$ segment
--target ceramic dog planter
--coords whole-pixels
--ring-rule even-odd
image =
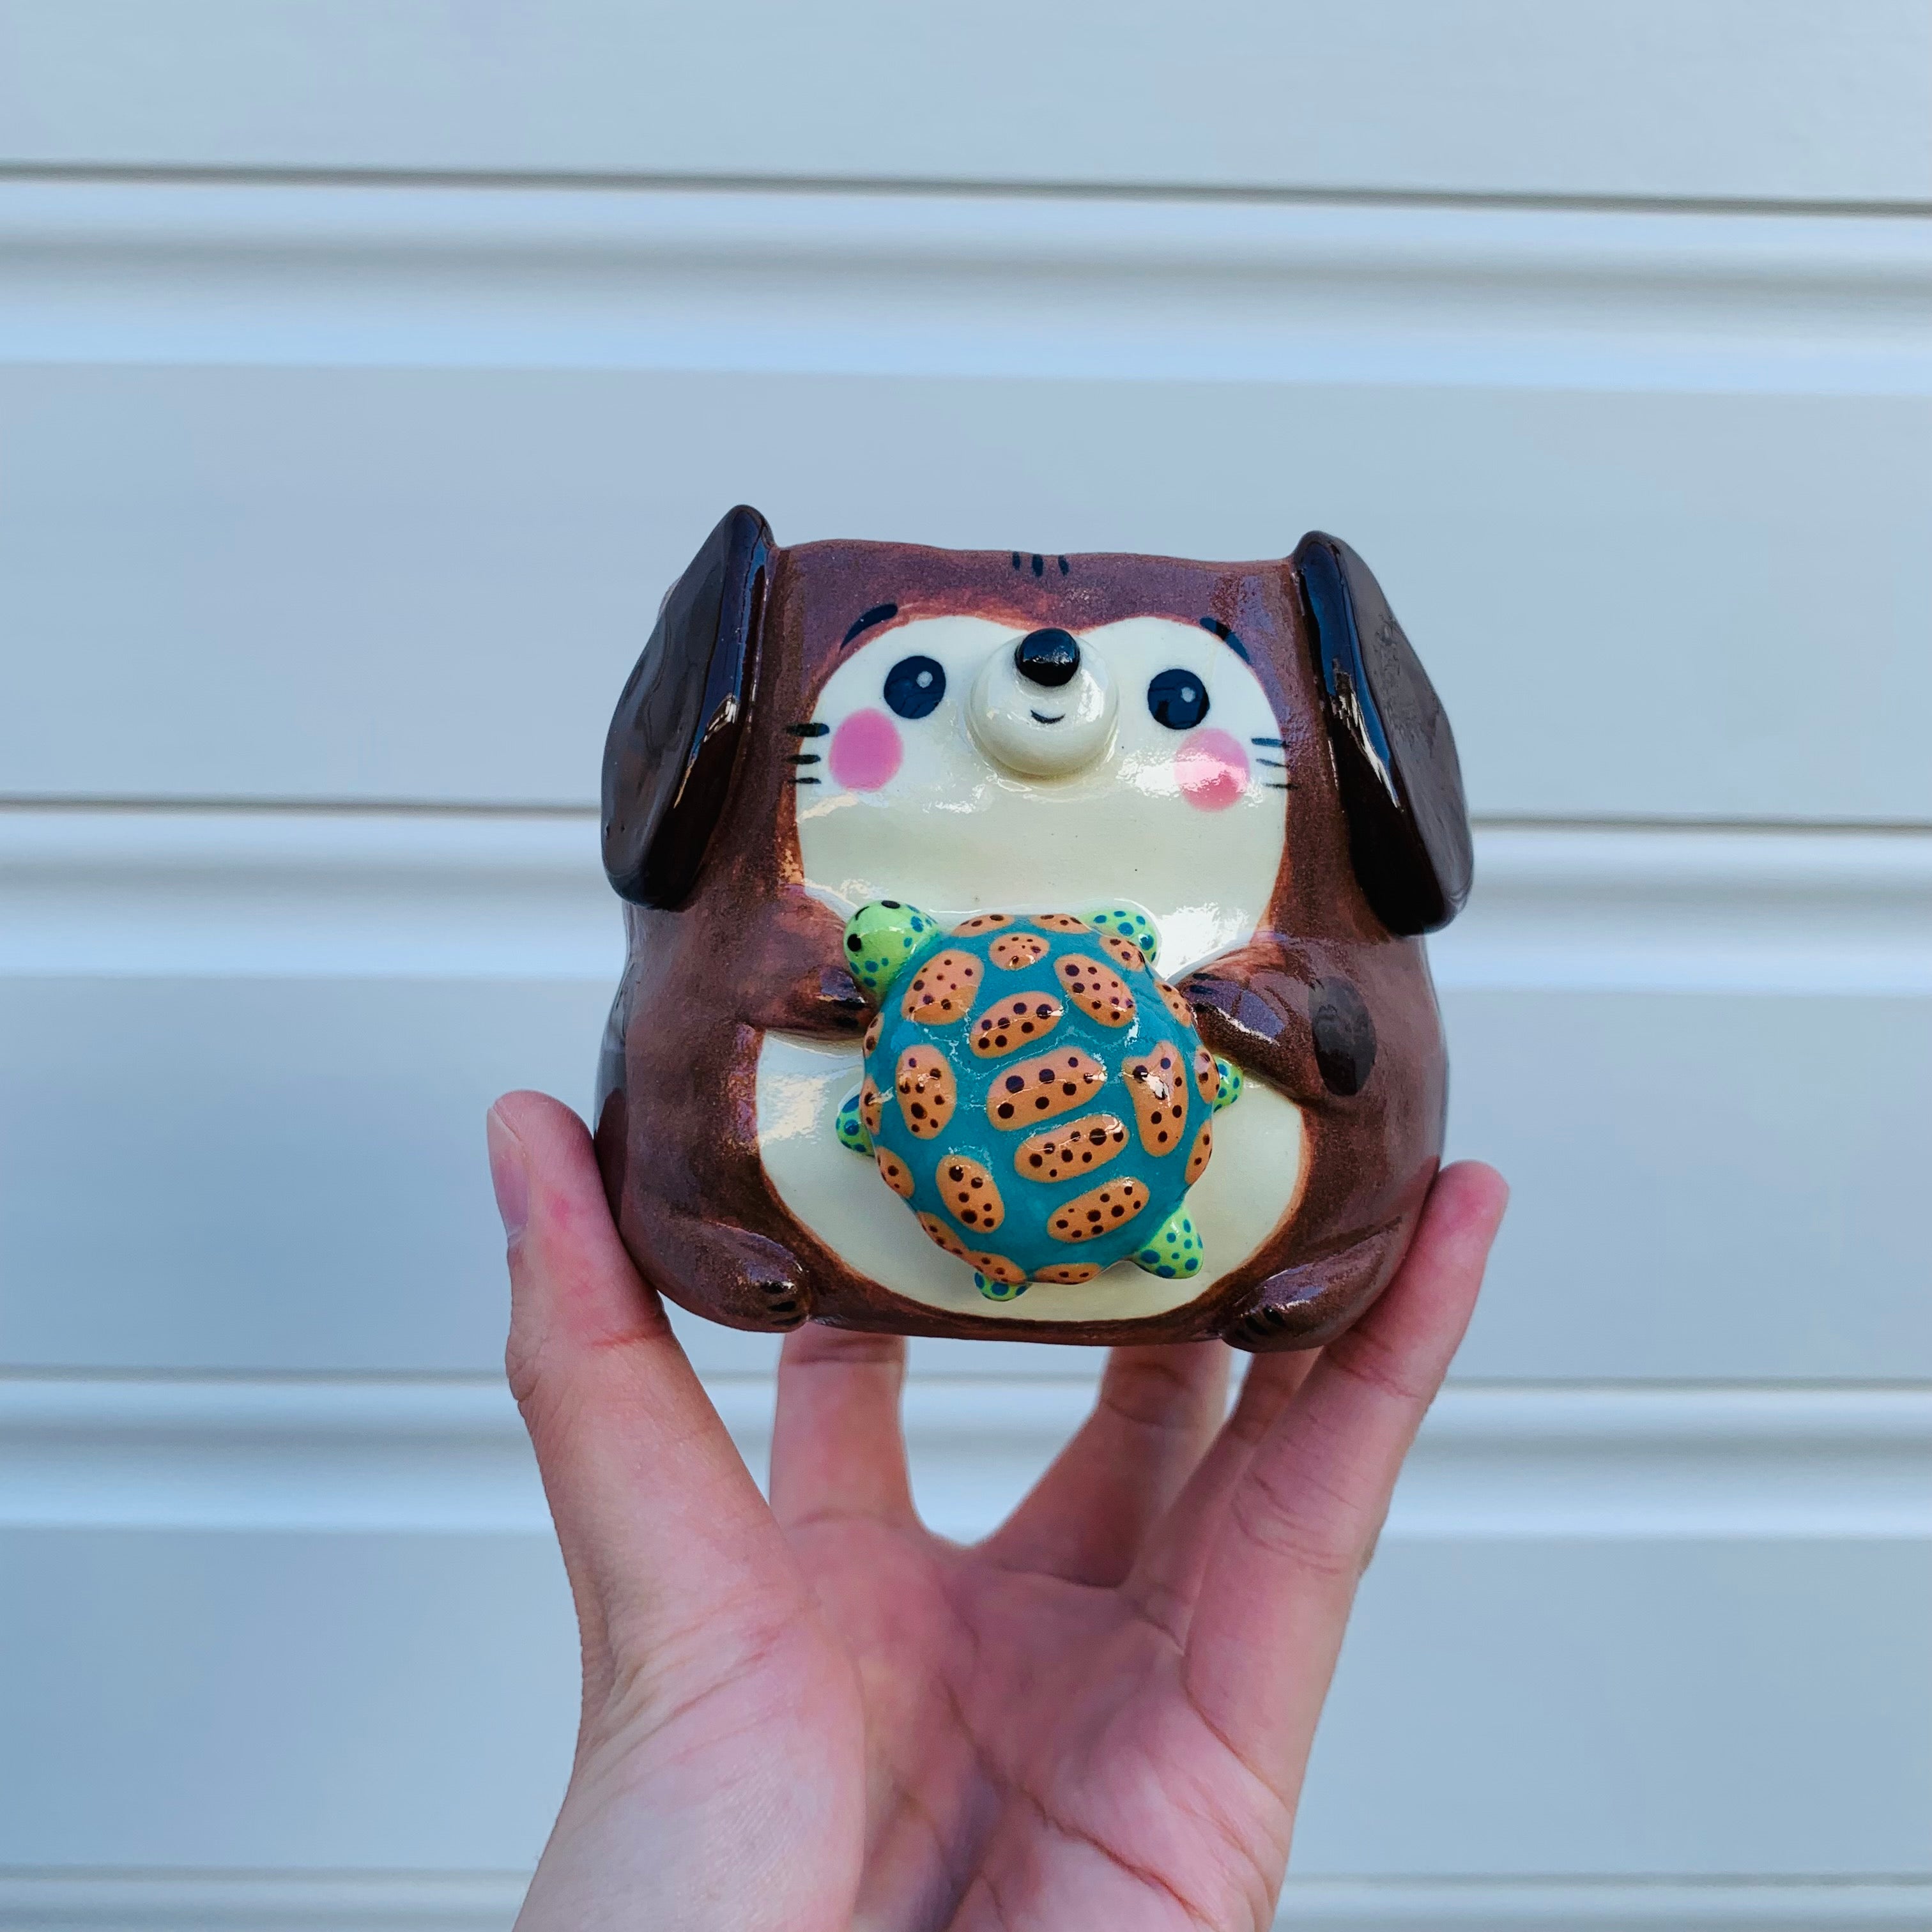
[[[1147,556],[956,552],[860,542],[778,548],[760,516],[735,508],[672,590],[611,723],[603,778],[604,865],[626,908],[629,953],[600,1060],[596,1138],[619,1229],[646,1280],[684,1306],[737,1327],[785,1329],[810,1318],[886,1331],[1088,1342],[1222,1338],[1248,1349],[1316,1346],[1360,1313],[1400,1262],[1441,1153],[1447,1068],[1420,934],[1448,922],[1467,896],[1471,845],[1454,737],[1435,694],[1370,572],[1344,544],[1311,534],[1288,560],[1228,566]]]

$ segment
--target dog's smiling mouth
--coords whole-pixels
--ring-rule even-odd
[[[1065,712],[1050,715],[1043,713],[1036,710],[1030,710],[1030,715],[1034,720],[1044,724],[1053,724],[1062,722],[1066,716]]]

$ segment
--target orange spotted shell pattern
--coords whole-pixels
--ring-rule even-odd
[[[846,1146],[873,1157],[882,1179],[938,1246],[970,1269],[983,1295],[1010,1300],[1035,1284],[1083,1284],[1123,1260],[1163,1277],[1191,1277],[1203,1266],[1202,1242],[1186,1208],[1186,1192],[1205,1169],[1212,1141],[1207,1122],[1238,1092],[1239,1074],[1203,1048],[1186,1001],[1154,972],[1158,940],[1146,916],[1129,907],[1087,914],[980,913],[950,927],[900,901],[864,906],[846,927],[846,952],[856,980],[878,1008],[866,1033],[863,1082],[841,1108],[836,1130]]]

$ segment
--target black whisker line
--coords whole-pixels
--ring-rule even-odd
[[[790,755],[788,761],[795,766],[815,764],[822,761],[820,755],[815,754],[798,754]]]
[[[1280,781],[1266,781],[1265,784],[1268,788],[1284,789],[1294,789],[1298,788],[1294,782]]]
[[[811,775],[800,775],[795,777],[794,783],[800,785],[818,784],[821,782],[818,776]]]
[[[1261,765],[1277,768],[1286,769],[1286,760],[1264,757],[1257,758],[1256,762]]]
[[[818,722],[789,724],[784,728],[789,734],[801,738],[814,738],[827,735],[830,728],[827,724]]]
[[[1253,736],[1250,742],[1255,746],[1285,749],[1285,740],[1277,736]]]

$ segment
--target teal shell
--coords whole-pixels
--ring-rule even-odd
[[[1239,1073],[1207,1056],[1183,1003],[1162,987],[1142,956],[1156,942],[1144,916],[1124,908],[1072,918],[985,914],[947,932],[913,907],[883,901],[861,909],[848,926],[847,949],[856,979],[880,1006],[864,1064],[868,1086],[847,1100],[838,1115],[838,1137],[856,1153],[873,1153],[889,1184],[933,1238],[974,1270],[982,1293],[1008,1300],[1035,1280],[1066,1280],[1127,1259],[1160,1276],[1192,1276],[1202,1267],[1202,1244],[1184,1206],[1191,1160],[1205,1165],[1205,1124],[1238,1092]],[[927,1086],[901,1078],[910,1052],[915,1073],[943,1058],[952,1091],[942,1124],[922,1108]]]

